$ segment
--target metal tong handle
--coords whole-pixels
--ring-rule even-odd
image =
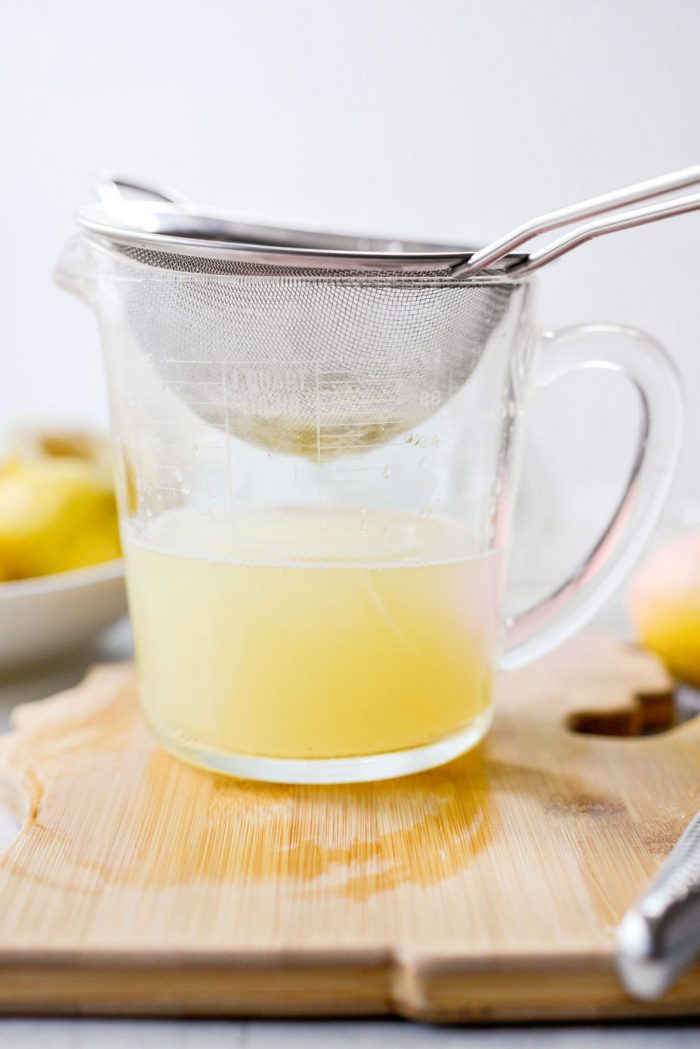
[[[452,276],[465,276],[483,270],[531,240],[545,233],[568,225],[580,219],[590,219],[617,210],[622,206],[637,203],[700,183],[700,164],[686,168],[592,198],[533,218],[475,253],[452,269]],[[689,196],[605,217],[597,221],[578,226],[551,244],[533,253],[520,265],[513,267],[511,271],[523,275],[533,271],[594,237],[680,214],[700,208],[700,195]]]
[[[617,930],[617,969],[623,984],[630,994],[642,1000],[658,999],[691,964],[700,951],[700,812],[690,823],[646,891],[625,915]]]

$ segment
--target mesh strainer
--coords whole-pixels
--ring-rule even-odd
[[[510,300],[529,272],[593,236],[700,207],[699,194],[587,222],[533,256],[508,253],[542,232],[700,181],[700,168],[692,168],[540,217],[476,254],[457,249],[242,225],[215,211],[203,211],[121,179],[102,183],[102,203],[81,210],[79,220],[118,291],[121,323],[151,361],[163,381],[206,421],[247,441],[277,451],[313,457],[346,454],[386,441],[424,421],[466,383],[498,330]],[[151,200],[128,200],[123,192],[129,185]],[[226,397],[210,395],[224,388]]]

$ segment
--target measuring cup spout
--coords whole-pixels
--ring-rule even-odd
[[[55,283],[61,288],[69,292],[88,304],[92,304],[92,298],[90,290],[90,278],[94,270],[94,259],[84,236],[77,235],[69,240],[65,246],[57,263],[53,274]]]

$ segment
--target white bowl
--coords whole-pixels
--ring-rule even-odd
[[[123,561],[118,559],[85,568],[24,580],[0,583],[0,669],[42,661],[85,643],[125,614],[127,609]]]

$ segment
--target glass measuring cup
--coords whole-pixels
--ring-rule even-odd
[[[680,441],[681,398],[675,370],[655,340],[631,329],[599,325],[549,333],[536,331],[531,313],[532,280],[508,277],[507,265],[460,284],[445,271],[450,252],[363,247],[350,267],[342,250],[299,247],[293,260],[261,245],[216,239],[212,248],[169,233],[157,244],[141,235],[92,228],[72,242],[59,268],[59,279],[95,307],[108,369],[121,521],[143,711],[159,742],[182,759],[227,774],[287,782],[346,782],[404,775],[448,761],[481,740],[491,721],[493,672],[525,664],[568,637],[596,611],[625,576],[652,528],[667,492]],[[615,514],[590,554],[552,595],[513,621],[503,623],[502,598],[518,469],[518,433],[532,391],[582,367],[626,375],[639,395],[641,419],[636,456]]]

